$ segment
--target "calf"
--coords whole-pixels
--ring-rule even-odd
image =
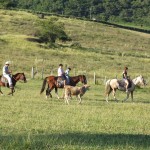
[[[70,100],[71,96],[73,96],[73,95],[77,97],[78,100],[79,98],[79,105],[81,102],[81,98],[89,88],[90,86],[89,85],[85,85],[81,87],[71,86],[68,85],[64,87],[65,99],[65,103],[69,104],[69,98]]]

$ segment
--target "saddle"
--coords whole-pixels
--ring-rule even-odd
[[[124,80],[124,79],[118,81],[120,87],[124,87],[125,89],[126,84]],[[127,79],[129,84],[128,87],[129,89],[132,85],[132,81],[129,79]]]
[[[64,84],[64,79],[65,81],[64,77],[60,76],[61,77],[58,77],[57,81],[57,85],[59,88],[63,88]]]

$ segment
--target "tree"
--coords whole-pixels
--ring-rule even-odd
[[[17,6],[17,1],[15,0],[1,0],[0,2],[0,6],[4,7],[5,8],[12,8]]]
[[[54,17],[52,17],[48,20],[38,20],[37,22],[39,27],[38,27],[37,31],[37,35],[40,39],[41,41],[45,43],[53,44],[57,41],[55,40],[58,39],[64,41],[70,40],[70,39],[67,35],[64,30],[64,24],[58,21],[58,18]]]

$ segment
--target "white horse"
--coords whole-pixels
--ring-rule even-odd
[[[116,91],[117,89],[122,91],[126,91],[125,84],[124,80],[112,79],[110,79],[106,81],[105,88],[106,100],[108,103],[109,94],[112,92],[113,95],[115,100],[118,101],[115,96]],[[143,77],[144,76],[139,75],[141,76],[139,76],[135,78],[131,81],[129,82],[131,82],[131,86],[128,90],[126,98],[122,101],[122,102],[126,101],[129,97],[130,92],[131,94],[131,98],[133,102],[133,91],[135,90],[135,86],[139,86],[143,85],[142,86],[146,85],[146,83]]]

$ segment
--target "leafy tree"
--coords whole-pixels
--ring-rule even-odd
[[[17,5],[17,1],[15,0],[1,0],[0,2],[0,6],[4,7],[2,8],[8,8],[6,9],[11,8],[18,6]]]
[[[38,20],[37,23],[39,26],[36,33],[38,37],[39,37],[42,42],[46,43],[53,44],[55,43],[57,39],[64,41],[70,40],[70,39],[67,35],[64,30],[64,24],[58,21],[58,18],[52,17],[48,20]]]

